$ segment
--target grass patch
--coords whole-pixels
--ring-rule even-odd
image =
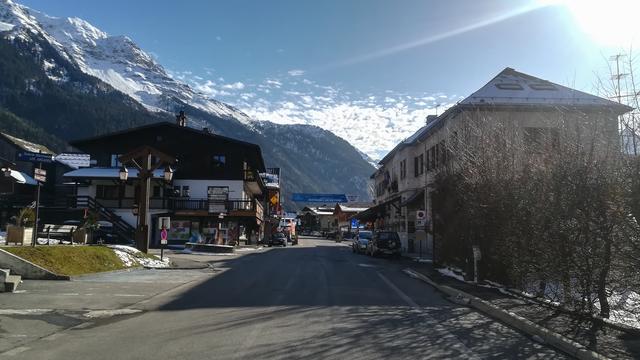
[[[2,249],[60,275],[75,275],[124,269],[127,267],[114,252],[112,249],[102,246],[39,246],[34,248],[30,247],[3,247]]]

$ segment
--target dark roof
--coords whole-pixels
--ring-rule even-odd
[[[213,140],[226,142],[254,148],[258,152],[261,170],[266,168],[262,155],[261,149],[259,145],[205,131],[189,127],[185,127],[169,122],[159,122],[109,133],[87,138],[70,141],[71,145],[78,148],[82,148],[82,145],[91,142],[98,140],[102,140],[121,135],[141,131],[162,128],[169,128],[178,131],[186,132],[196,136],[211,138]]]

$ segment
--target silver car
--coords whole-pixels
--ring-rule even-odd
[[[371,239],[373,235],[371,231],[359,231],[355,236],[352,241],[352,251],[355,253],[365,253],[367,249],[368,244]]]

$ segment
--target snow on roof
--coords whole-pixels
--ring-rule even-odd
[[[101,178],[108,179],[119,179],[119,168],[106,168],[94,167],[92,168],[82,168],[68,172],[64,174],[65,177],[76,178],[90,178],[97,179]],[[134,168],[127,168],[128,172],[128,178],[138,178],[138,169]],[[158,169],[154,171],[153,176],[155,178],[164,178],[164,169]]]
[[[506,68],[481,88],[459,103],[463,105],[547,105],[598,106],[622,108],[619,103],[560,85],[526,74],[517,71],[511,68]]]
[[[328,215],[333,215],[333,211],[315,211],[314,213],[317,215],[325,216]]]
[[[34,143],[8,134],[3,132],[2,134],[10,141],[17,146],[23,150],[26,151],[37,153],[54,154],[54,152],[43,145]]]

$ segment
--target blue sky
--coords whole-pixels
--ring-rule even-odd
[[[424,0],[384,1],[380,0],[262,1],[234,0],[224,1],[190,0],[174,1],[126,0],[93,1],[79,0],[21,0],[20,3],[53,16],[82,18],[112,35],[126,34],[174,75],[213,97],[237,106],[261,120],[311,123],[330,129],[373,157],[379,157],[398,141],[420,127],[426,113],[433,113],[437,104],[444,107],[471,93],[507,66],[556,82],[592,92],[596,73],[605,73],[608,57],[627,44],[598,38],[594,17],[600,10],[590,5],[589,12],[576,10],[578,0],[555,0],[555,6],[544,6],[551,0],[466,0],[432,1]],[[375,126],[378,114],[387,122],[396,121],[397,129],[387,140],[370,147],[367,132],[358,130]],[[609,4],[626,0],[610,0]]]

